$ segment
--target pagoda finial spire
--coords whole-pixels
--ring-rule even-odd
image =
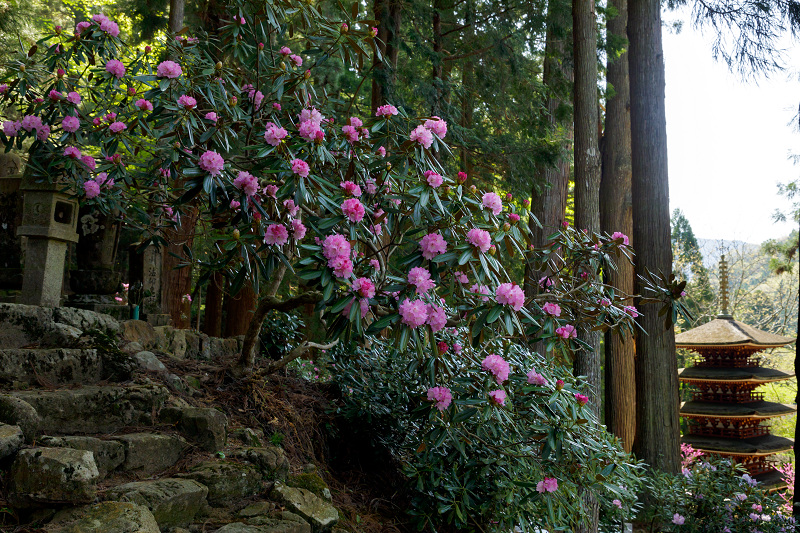
[[[719,281],[720,299],[720,304],[721,308],[719,318],[732,318],[732,316],[729,312],[728,307],[729,307],[728,290],[728,267],[724,253],[720,260],[719,267],[720,283]]]

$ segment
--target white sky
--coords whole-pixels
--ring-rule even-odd
[[[726,64],[713,60],[711,47],[712,39],[709,30],[702,34],[684,18],[683,30],[676,35],[664,29],[664,50],[666,70],[666,107],[671,209],[680,208],[688,219],[697,238],[738,240],[755,243],[788,235],[794,226],[790,223],[776,224],[771,219],[776,208],[784,209],[790,204],[777,194],[777,183],[800,178],[800,166],[795,166],[788,158],[789,153],[800,153],[800,135],[790,124],[800,104],[800,84],[797,74],[800,70],[800,43],[786,42],[795,48],[787,51],[787,72],[743,81],[739,74],[729,72]],[[675,13],[664,13],[665,21],[679,18]]]

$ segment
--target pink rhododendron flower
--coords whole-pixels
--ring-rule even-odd
[[[67,97],[67,101],[76,106],[80,104],[81,102],[81,96],[76,92],[73,91],[68,93]]]
[[[381,266],[379,260],[375,259],[370,259],[369,262],[370,266],[377,271],[380,271]]]
[[[398,109],[394,106],[390,104],[385,104],[377,108],[375,116],[388,118],[395,115],[398,115]]]
[[[199,166],[212,176],[216,176],[223,170],[225,162],[221,155],[214,151],[206,151],[201,156],[199,160]]]
[[[479,249],[483,253],[487,252],[491,245],[491,236],[488,231],[476,228],[472,228],[467,234],[467,241],[472,245]]]
[[[109,125],[109,130],[114,133],[119,133],[127,128],[126,124],[120,121],[115,121]]]
[[[12,137],[16,136],[21,128],[21,123],[18,121],[5,121],[3,124],[3,131],[7,137]]]
[[[117,114],[112,112],[107,114],[102,118],[109,123],[115,121]]]
[[[482,368],[492,373],[495,377],[499,385],[508,379],[510,368],[508,362],[504,360],[501,356],[494,354],[489,354],[482,362]]]
[[[280,53],[285,56],[287,56],[291,54],[292,53],[290,48],[285,46],[284,46],[280,49]]]
[[[272,123],[268,123],[266,130],[264,134],[264,138],[267,143],[272,146],[278,146],[282,140],[286,138],[288,134],[287,130]]]
[[[355,183],[351,181],[345,181],[340,183],[340,188],[344,189],[345,193],[351,196],[360,197],[362,194],[361,188]]]
[[[406,299],[399,305],[399,313],[402,319],[401,322],[413,328],[419,327],[425,323],[428,317],[428,307],[424,301],[420,300],[410,300]]]
[[[353,271],[353,265],[352,261],[348,258],[343,256],[339,256],[330,261],[329,260],[329,265],[334,271],[334,276],[341,278],[349,278]]]
[[[342,131],[350,144],[356,143],[359,139],[359,131],[354,127],[350,125],[346,125],[342,127]]]
[[[437,188],[442,185],[443,181],[442,176],[432,170],[424,171],[424,175],[429,186],[433,188]]]
[[[303,59],[299,56],[294,54],[290,54],[289,58],[293,64],[297,67],[301,67],[303,63]]]
[[[386,150],[384,146],[380,146],[377,150],[377,154],[382,158],[386,156]]]
[[[240,208],[241,204],[240,202],[236,200],[232,200],[230,203],[230,208],[234,210],[236,210]]]
[[[364,298],[372,298],[375,296],[376,288],[373,282],[368,278],[362,277],[357,279],[353,282],[352,287],[353,291],[357,293]]]
[[[80,159],[90,170],[94,170],[96,167],[96,162],[93,156],[89,155],[85,155],[80,158]]]
[[[90,27],[91,27],[91,23],[86,21],[82,21],[84,22],[80,22],[76,25],[75,32],[77,34],[79,34]]]
[[[183,107],[187,109],[192,109],[197,105],[196,99],[190,96],[186,95],[181,95],[178,100],[178,104]]]
[[[435,282],[430,279],[431,276],[429,271],[422,267],[414,267],[409,271],[408,278],[409,283],[416,286],[416,294],[423,294],[435,287]]]
[[[109,60],[105,66],[105,70],[117,78],[122,78],[126,72],[126,68],[122,62],[118,60]]]
[[[268,196],[273,197],[271,198],[276,198],[276,194],[278,190],[277,186],[273,184],[268,184],[264,189],[264,193]]]
[[[503,283],[496,289],[496,299],[498,303],[511,306],[515,311],[519,311],[524,306],[525,296],[523,290],[515,284],[511,283]]]
[[[623,245],[628,246],[629,244],[629,240],[628,236],[618,231],[613,233],[611,237],[613,239],[611,240],[623,239]]]
[[[584,406],[588,401],[589,400],[587,396],[583,395],[584,394],[575,393],[574,396],[577,402],[580,406]]]
[[[617,508],[622,509],[622,503],[619,499],[616,499],[612,500],[612,505],[616,506]]]
[[[299,206],[296,206],[292,199],[286,199],[283,203],[284,208],[288,211],[289,215],[293,217],[297,216],[299,210]]]
[[[104,19],[100,24],[100,29],[106,33],[112,36],[117,37],[120,31],[118,24],[108,19]]]
[[[428,389],[427,394],[427,400],[435,402],[435,406],[438,410],[443,411],[448,408],[452,401],[452,393],[447,387],[433,387]]]
[[[173,79],[177,78],[182,75],[182,70],[180,65],[172,61],[167,60],[160,63],[157,68],[157,76],[166,78]]]
[[[96,182],[92,180],[88,180],[83,184],[85,194],[87,199],[92,199],[96,197],[100,194],[100,185]]]
[[[639,315],[638,310],[633,306],[625,306],[623,309],[627,314],[636,319]]]
[[[429,260],[433,259],[437,255],[446,253],[447,243],[441,235],[437,233],[430,233],[422,238],[420,242],[420,248],[424,259]]]
[[[305,120],[300,123],[298,127],[298,132],[300,136],[310,142],[312,142],[316,140],[318,134],[322,132],[319,124],[313,121],[309,120]]]
[[[78,117],[70,116],[65,116],[62,120],[62,129],[67,132],[72,133],[76,132],[80,127],[80,122]]]
[[[505,401],[507,396],[505,391],[500,389],[489,392],[489,396],[492,402],[496,404],[501,406],[505,406]]]
[[[62,97],[61,93],[55,90],[51,90],[48,95],[51,100],[55,101],[59,101]]]
[[[297,219],[293,219],[291,222],[293,230],[293,236],[295,240],[302,240],[306,234],[307,229],[301,221]]]
[[[26,115],[21,122],[22,128],[29,132],[33,130],[38,130],[42,125],[42,121],[40,117],[33,115]]]
[[[552,316],[558,317],[561,313],[561,309],[559,305],[555,303],[547,302],[542,307],[543,312]]]
[[[47,140],[49,138],[50,134],[50,127],[47,125],[42,125],[37,132],[36,136],[38,140],[43,142]]]
[[[681,515],[677,513],[676,512],[673,516],[672,523],[676,525],[683,525],[685,522],[685,518]]]
[[[489,301],[488,295],[489,293],[489,288],[485,285],[473,284],[470,288],[471,292],[483,295],[480,299],[485,302]]]
[[[409,140],[417,143],[427,149],[430,148],[433,142],[433,136],[430,131],[426,128],[424,126],[420,125],[413,130],[409,136]]]
[[[291,168],[293,173],[298,175],[302,177],[306,177],[310,174],[310,169],[309,165],[305,161],[298,159],[293,159],[291,162]]]
[[[343,235],[337,234],[333,234],[326,237],[322,245],[323,256],[330,261],[338,257],[350,257],[351,251],[351,247],[350,243]]]
[[[269,245],[284,245],[288,240],[288,230],[283,224],[271,224],[266,229],[264,238],[264,242]]]
[[[542,481],[538,482],[536,488],[537,492],[541,493],[550,492],[555,492],[558,488],[558,483],[556,478],[549,477],[545,477]]]
[[[574,326],[570,325],[566,325],[560,327],[555,330],[555,334],[559,337],[565,339],[574,338],[577,336],[577,332]]]
[[[364,217],[366,212],[362,203],[356,198],[351,198],[344,201],[341,206],[343,214],[352,222],[360,222]]]
[[[509,213],[508,216],[509,221],[513,224],[519,222],[520,218],[520,216],[518,214],[514,213]]]
[[[205,119],[213,122],[216,123],[218,119],[218,115],[214,112],[208,112],[204,117]]]
[[[556,384],[555,388],[560,391],[564,386],[564,381],[560,379],[559,378],[556,382]]]
[[[460,282],[460,283],[465,284],[469,283],[469,279],[465,273],[461,271],[456,271],[454,275],[455,279]]]
[[[67,157],[74,159],[79,159],[81,156],[81,152],[77,147],[69,146],[65,148],[64,152],[64,156]]]
[[[251,174],[245,171],[240,171],[234,181],[234,185],[238,190],[243,190],[248,197],[254,196],[258,190],[258,179]]]
[[[527,383],[540,386],[544,386],[547,384],[547,380],[542,375],[538,373],[533,369],[527,373]]]
[[[430,325],[433,332],[439,331],[445,327],[447,322],[447,316],[444,308],[433,304],[428,305],[428,324]]]
[[[482,195],[482,205],[489,210],[496,216],[500,214],[503,206],[501,198],[495,193],[491,192],[488,192]]]
[[[438,117],[434,116],[433,119],[425,120],[424,127],[437,135],[441,139],[445,138],[447,131],[447,122],[443,120]]]

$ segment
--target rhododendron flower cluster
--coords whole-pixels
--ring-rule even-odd
[[[390,104],[385,104],[377,108],[375,116],[388,118],[398,114],[398,109],[394,106]]]
[[[368,278],[361,277],[356,279],[353,283],[352,286],[353,291],[357,293],[364,298],[373,298],[376,292],[376,288],[373,282]]]
[[[443,179],[441,175],[432,170],[424,171],[424,175],[429,186],[433,188],[437,188],[442,185]]]
[[[570,325],[566,325],[560,327],[555,330],[555,334],[559,337],[565,339],[574,338],[577,336],[577,332],[574,326]]]
[[[584,395],[579,393],[575,393],[574,396],[577,402],[580,406],[584,406],[588,401],[588,397]]]
[[[533,369],[527,373],[527,383],[530,384],[540,386],[544,386],[547,384],[547,380],[542,375],[538,373]]]
[[[180,65],[172,61],[168,60],[160,63],[157,68],[157,76],[170,79],[174,79],[180,77],[183,73]]]
[[[495,193],[492,192],[488,192],[482,195],[482,206],[488,209],[496,216],[500,214],[502,210],[503,206],[501,198]]]
[[[515,311],[519,311],[523,307],[525,299],[524,293],[520,287],[512,283],[504,283],[499,285],[496,291],[496,298],[498,303],[511,306]]]
[[[252,197],[258,192],[258,179],[251,174],[245,171],[240,171],[237,177],[234,181],[234,186],[238,189],[243,190],[247,196]]]
[[[298,159],[293,159],[291,162],[291,166],[292,172],[302,177],[308,177],[310,170],[310,166],[305,161]]]
[[[622,239],[623,241],[622,245],[628,246],[629,244],[629,240],[628,236],[622,233],[617,231],[618,232],[614,232],[611,236],[612,240]]]
[[[288,136],[288,132],[284,128],[280,127],[273,123],[268,123],[264,134],[264,138],[266,142],[272,146],[278,146],[282,140]]]
[[[494,354],[489,354],[481,363],[483,369],[488,371],[493,374],[500,385],[508,379],[510,368],[508,362],[504,360],[501,356]]]
[[[405,299],[399,306],[398,310],[401,317],[401,322],[406,325],[412,328],[416,328],[426,323],[428,316],[428,305],[422,300],[413,300]]]
[[[362,193],[360,186],[355,183],[351,181],[345,181],[340,183],[340,187],[344,190],[346,194],[356,197],[361,197]]]
[[[435,407],[440,411],[443,411],[448,408],[452,401],[452,394],[449,388],[443,387],[433,387],[428,389],[427,394],[427,399],[435,403]]]
[[[561,315],[561,309],[559,305],[551,302],[546,302],[542,307],[543,312],[549,315],[557,317]]]
[[[282,246],[288,242],[288,230],[283,224],[271,224],[266,229],[264,239],[265,244]]]
[[[499,390],[494,390],[489,392],[490,400],[496,404],[501,406],[505,406],[505,402],[507,395],[505,391],[501,389],[497,389]]]
[[[413,142],[417,142],[418,144],[426,149],[430,148],[433,142],[433,136],[430,130],[421,125],[413,130],[409,136],[409,140]]]
[[[179,105],[187,109],[193,109],[197,104],[196,99],[190,96],[186,95],[179,96],[178,103]]]
[[[554,492],[558,489],[558,483],[556,478],[549,477],[545,477],[543,480],[538,482],[536,488],[539,493]]]
[[[485,296],[481,297],[482,301],[487,302],[489,301],[489,288],[485,285],[473,284],[470,288],[471,292],[480,294]]]
[[[334,270],[334,275],[340,278],[349,278],[353,271],[353,264],[351,260],[351,245],[344,236],[338,234],[334,234],[327,237],[323,243],[322,248],[324,257],[328,260],[328,266]]]
[[[223,158],[216,151],[206,151],[201,156],[199,160],[199,166],[212,176],[216,176],[223,170],[225,162]]]
[[[72,133],[76,132],[80,127],[80,121],[77,117],[68,115],[63,118],[61,124],[63,130],[67,132]]]
[[[447,243],[441,235],[437,233],[430,233],[423,237],[420,242],[420,248],[423,258],[427,260],[431,260],[438,255],[446,252],[447,247]]]
[[[342,204],[342,212],[350,221],[355,223],[360,222],[364,217],[366,212],[362,203],[356,198],[352,198],[345,200]]]
[[[477,228],[470,229],[467,234],[467,241],[478,249],[482,253],[489,251],[491,244],[491,236],[488,231]]]
[[[431,275],[428,270],[422,267],[414,267],[409,271],[408,278],[408,282],[416,287],[416,294],[423,294],[429,291],[435,287],[435,282],[431,279]]]

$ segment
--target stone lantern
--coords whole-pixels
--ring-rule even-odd
[[[22,289],[18,302],[23,304],[55,307],[60,305],[67,247],[67,243],[78,241],[77,227],[78,213],[78,203],[75,197],[62,192],[65,187],[64,183],[52,183],[45,176],[34,170],[34,165],[29,164],[23,176],[20,191],[24,194],[22,222],[17,231],[17,235],[27,237]]]

